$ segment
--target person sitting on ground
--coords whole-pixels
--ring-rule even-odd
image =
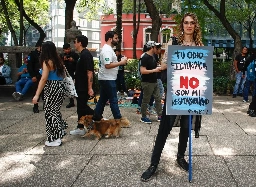
[[[16,101],[20,101],[24,96],[27,92],[29,88],[33,85],[33,82],[31,77],[28,72],[27,67],[28,61],[28,57],[25,57],[24,60],[24,64],[19,68],[17,76],[21,78],[15,83],[16,93],[15,91],[12,95]]]
[[[12,80],[10,76],[11,76],[11,70],[9,66],[5,64],[4,65],[5,61],[3,54],[1,52],[0,59],[0,85],[11,84],[12,82]]]

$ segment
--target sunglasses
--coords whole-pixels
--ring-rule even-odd
[[[195,25],[196,24],[195,21],[190,21],[192,22],[186,21],[182,22],[186,25]]]

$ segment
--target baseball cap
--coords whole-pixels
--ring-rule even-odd
[[[155,45],[157,48],[161,48],[162,47],[161,43],[155,43]]]
[[[150,48],[155,46],[155,42],[153,41],[148,41],[145,45],[146,48]]]

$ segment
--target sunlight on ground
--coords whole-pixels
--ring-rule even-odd
[[[33,162],[37,162],[42,159],[39,157],[41,156],[35,155],[27,157],[21,152],[8,152],[8,153],[1,155],[0,169],[1,177],[0,181],[2,182],[6,182],[11,181],[16,179],[20,180],[21,179],[27,178],[31,176],[33,172],[36,168],[33,164],[30,163],[31,160],[33,160]]]
[[[215,149],[214,150],[214,154],[219,155],[235,155],[236,154],[232,148],[223,147],[225,148]]]
[[[226,101],[218,100],[216,101],[215,99],[213,103],[227,105],[232,105],[236,102],[230,101]]]
[[[245,128],[244,130],[245,132],[256,133],[256,129],[249,128]]]
[[[133,141],[131,143],[130,141],[130,146],[136,146],[138,143],[139,142]]]

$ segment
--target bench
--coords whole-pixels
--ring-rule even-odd
[[[13,92],[14,92],[16,91],[15,86],[15,84],[8,84],[6,85],[0,85],[0,96],[11,96]],[[24,96],[29,96],[29,97],[33,96],[33,92],[31,88],[33,87],[29,88],[29,89],[26,95]]]

